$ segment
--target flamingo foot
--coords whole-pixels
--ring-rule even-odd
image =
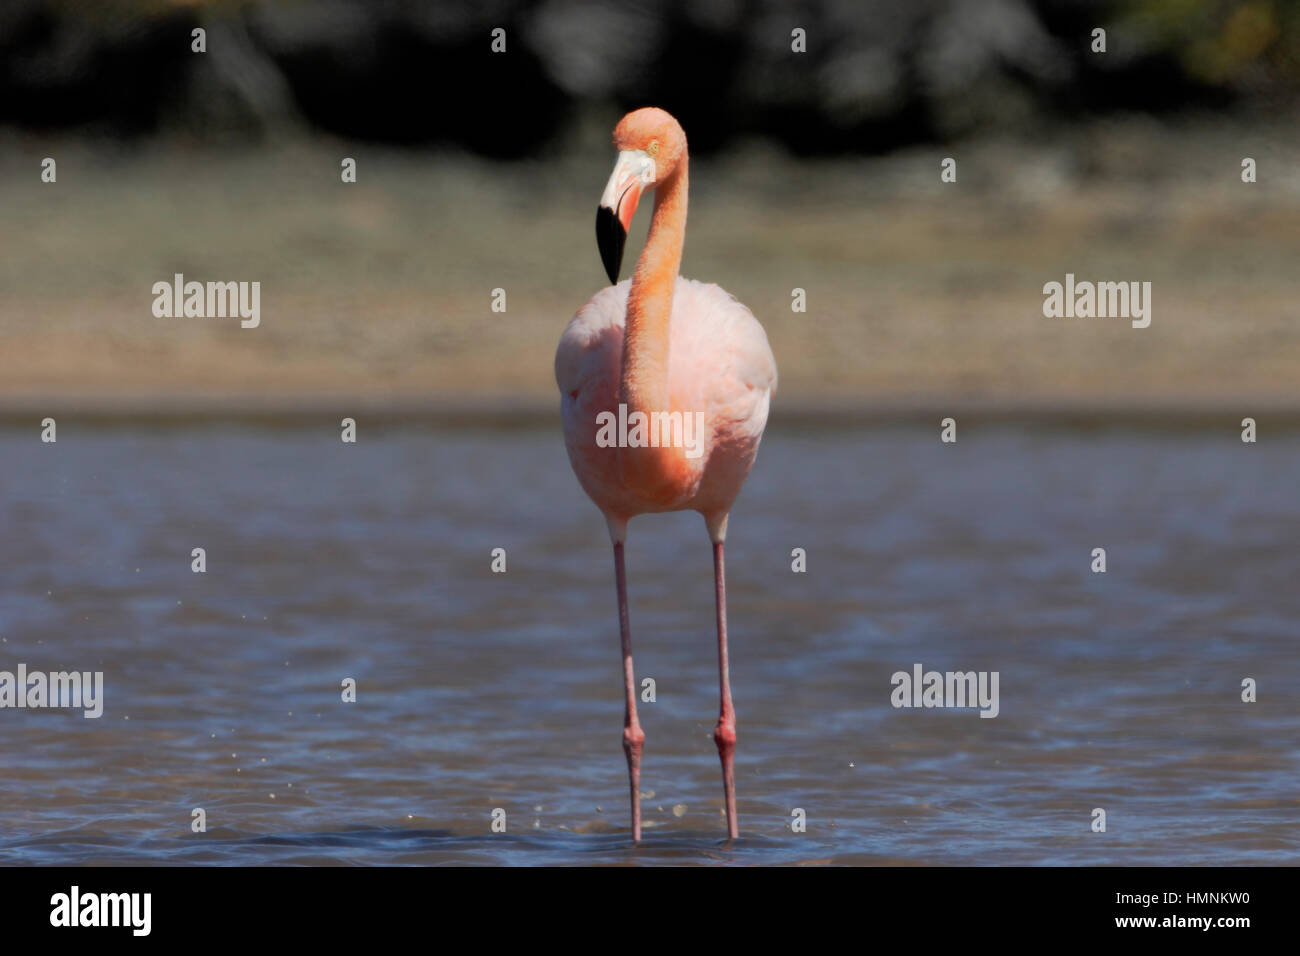
[[[714,730],[713,737],[717,746],[722,767],[725,803],[729,838],[735,840],[738,836],[738,824],[735,799],[734,770],[734,754],[737,737],[734,724],[734,714],[727,719],[720,719]]]
[[[641,842],[642,826],[640,786],[640,767],[645,735],[639,724],[633,723],[624,727],[623,738],[623,746],[627,759],[629,775],[631,802],[631,815],[633,838],[635,842]]]

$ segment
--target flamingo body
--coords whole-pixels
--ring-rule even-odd
[[[718,286],[678,277],[674,289],[669,325],[668,376],[669,411],[704,412],[703,452],[698,458],[684,458],[676,483],[649,496],[623,482],[615,448],[599,447],[596,441],[598,413],[617,410],[622,369],[624,327],[631,280],[626,280],[599,292],[568,322],[555,356],[555,376],[562,396],[562,419],[568,456],[580,484],[614,528],[622,528],[631,517],[647,513],[687,510],[699,511],[711,526],[725,519],[756,457],[777,380],[775,362],[762,326],[745,306]]]

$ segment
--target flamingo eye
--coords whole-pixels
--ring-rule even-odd
[[[659,142],[656,140],[651,142],[648,148],[647,152],[652,156],[657,155],[659,148]]]

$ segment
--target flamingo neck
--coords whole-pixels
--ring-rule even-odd
[[[684,153],[674,173],[656,189],[654,211],[647,241],[637,263],[631,285],[626,315],[619,399],[627,405],[629,413],[639,411],[647,413],[669,412],[668,375],[669,327],[675,286],[681,262],[687,212],[688,177],[687,160]]]

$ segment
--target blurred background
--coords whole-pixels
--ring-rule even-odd
[[[683,121],[695,159],[684,275],[718,282],[750,306],[767,327],[782,374],[781,408],[866,412],[948,407],[1187,409],[1240,401],[1256,407],[1293,405],[1297,355],[1300,4],[1286,0],[992,0],[549,2],[9,0],[0,7],[0,198],[8,225],[0,239],[0,400],[10,412],[49,407],[282,411],[324,403],[437,412],[552,410],[551,352],[566,319],[604,283],[593,238],[594,208],[613,158],[608,134],[623,110],[660,104]],[[261,281],[263,324],[253,332],[221,320],[153,318],[151,285],[180,271],[187,279]],[[1081,278],[1153,282],[1153,325],[1139,332],[1120,319],[1044,319],[1042,285],[1072,272]],[[57,159],[57,184],[40,182],[42,158]],[[957,159],[957,183],[940,183],[942,158]],[[648,216],[635,223],[626,261],[636,256]],[[340,182],[342,158],[357,160],[357,183]],[[1241,182],[1242,158],[1257,160],[1258,183]],[[808,312],[791,312],[793,288],[806,289]],[[507,291],[506,313],[490,311],[494,288]],[[191,52],[193,29],[206,30],[206,53]],[[1106,30],[1106,53],[1091,52],[1096,27]],[[807,53],[791,51],[794,29],[805,31]],[[494,29],[504,29],[505,53],[491,50]]]

